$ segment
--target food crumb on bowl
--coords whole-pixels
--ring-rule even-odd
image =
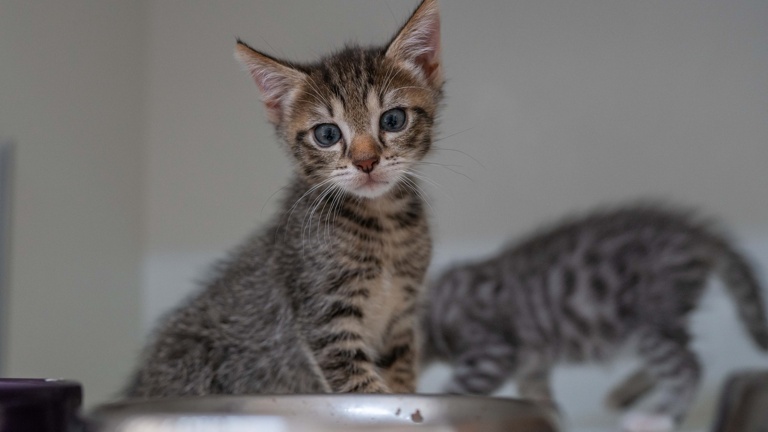
[[[411,413],[411,420],[415,423],[422,423],[424,420],[423,416],[421,415],[420,410],[417,409],[412,415]]]

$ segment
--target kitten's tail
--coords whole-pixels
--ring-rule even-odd
[[[736,304],[738,313],[747,330],[756,344],[764,351],[768,351],[768,322],[762,290],[753,268],[746,257],[722,240],[719,241],[720,259],[718,272]]]

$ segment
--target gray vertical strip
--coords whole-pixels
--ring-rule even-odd
[[[10,268],[11,213],[12,181],[14,148],[10,141],[0,139],[0,376],[5,376],[5,371],[7,355],[8,317],[9,286],[10,280],[9,274]]]

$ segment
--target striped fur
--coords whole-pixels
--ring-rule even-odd
[[[429,307],[424,319],[427,337],[427,357],[448,359],[456,365],[449,392],[490,394],[513,374],[522,396],[551,402],[549,371],[559,362],[609,361],[624,345],[633,348],[645,366],[612,393],[613,405],[626,406],[654,386],[660,392],[660,399],[646,417],[632,416],[627,428],[647,423],[649,416],[658,426],[680,422],[689,407],[701,374],[700,362],[689,348],[688,315],[696,306],[709,275],[714,272],[723,279],[735,301],[740,316],[756,345],[768,351],[768,329],[760,287],[746,259],[709,225],[698,221],[691,215],[651,205],[636,205],[575,218],[510,246],[487,260],[450,267],[428,290]]]
[[[276,59],[238,42],[236,55],[260,87],[268,115],[297,168],[281,210],[268,226],[246,241],[218,266],[203,290],[163,319],[125,393],[135,398],[215,394],[344,392],[405,393],[414,391],[418,353],[416,307],[431,253],[429,228],[415,169],[430,149],[442,84],[439,65],[439,19],[435,0],[425,0],[387,47],[348,47],[313,64],[296,64]],[[381,130],[380,117],[391,108],[406,112],[406,123],[401,131]],[[338,126],[342,139],[330,146],[322,146],[314,131],[324,123]]]

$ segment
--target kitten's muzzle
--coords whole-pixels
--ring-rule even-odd
[[[354,166],[362,172],[367,174],[373,171],[375,167],[380,161],[380,151],[373,137],[369,135],[363,135],[353,139],[350,149],[350,157]]]

